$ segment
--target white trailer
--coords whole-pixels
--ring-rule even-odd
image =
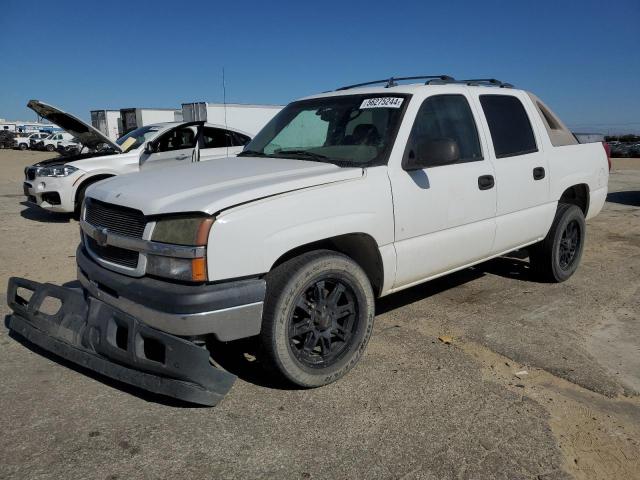
[[[120,110],[122,126],[121,136],[137,128],[148,125],[166,122],[171,122],[182,121],[182,109],[151,108],[125,108]]]
[[[114,141],[120,136],[120,132],[122,131],[121,116],[120,110],[92,110],[90,113],[92,126],[101,132],[110,139]]]
[[[205,121],[214,124],[222,125],[229,124],[254,136],[284,107],[276,105],[227,104],[200,102],[182,103],[182,109],[184,121]]]

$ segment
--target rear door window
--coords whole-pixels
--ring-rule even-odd
[[[488,124],[494,147],[496,158],[502,158],[526,154],[538,151],[536,141],[530,121],[525,109],[520,100],[514,96],[508,95],[480,95],[480,101]]]
[[[202,148],[219,148],[239,146],[245,145],[250,139],[246,136],[222,129],[208,127],[204,127],[202,137]]]

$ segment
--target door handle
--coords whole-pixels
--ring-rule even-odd
[[[188,156],[190,155],[181,155],[176,157],[177,160],[183,160],[190,157]]]
[[[533,169],[533,176],[534,180],[540,180],[544,178],[545,178],[545,169],[542,167],[537,167]]]
[[[493,188],[495,184],[494,177],[491,175],[484,175],[479,177],[478,178],[478,186],[480,190],[487,190]]]

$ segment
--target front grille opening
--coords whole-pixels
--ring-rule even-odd
[[[165,362],[165,346],[157,340],[148,337],[142,336],[143,346],[143,350],[145,358],[152,361],[164,364]]]
[[[57,298],[48,296],[43,301],[38,309],[38,311],[47,315],[52,316],[57,314],[60,310],[62,306],[61,300]]]
[[[87,246],[97,256],[106,261],[119,265],[134,269],[137,267],[139,255],[137,252],[108,245],[106,246],[101,246],[92,238],[86,235]]]
[[[137,238],[142,238],[146,225],[146,219],[141,211],[129,208],[102,202],[91,198],[87,198],[85,206],[85,221],[94,226],[100,228],[106,228],[111,232],[126,236]]]
[[[117,324],[116,328],[116,332],[115,341],[117,347],[121,349],[126,351],[128,346],[128,327],[123,325]]]
[[[48,192],[42,194],[42,200],[52,205],[60,205],[61,201],[60,196],[58,192]]]

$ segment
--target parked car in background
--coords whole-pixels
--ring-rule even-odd
[[[374,330],[375,299],[527,246],[533,271],[547,282],[564,282],[578,269],[586,238],[586,220],[601,212],[607,193],[608,169],[606,153],[601,143],[580,144],[557,116],[534,95],[498,81],[456,81],[449,77],[410,77],[427,83],[403,85],[396,79],[347,87],[292,102],[264,127],[237,157],[148,171],[99,182],[88,189],[80,222],[82,242],[76,254],[81,290],[10,278],[7,299],[14,313],[9,320],[9,328],[45,349],[102,374],[155,392],[206,405],[215,404],[231,389],[235,376],[213,365],[204,340],[209,336],[225,342],[255,336],[260,344],[259,362],[293,385],[308,388],[335,382],[358,363]],[[61,300],[61,314],[50,318],[37,313],[41,300],[48,296]],[[32,291],[31,300],[17,293],[20,288]]]
[[[25,134],[21,134],[15,137],[13,148],[24,150],[31,148],[31,142],[36,142],[42,140],[51,134],[48,132],[34,132],[36,133]]]
[[[57,142],[57,146],[56,150],[63,156],[77,155],[83,152],[85,148],[78,139],[74,137],[70,140],[64,140]]]
[[[12,148],[14,147],[15,137],[16,137],[14,132],[6,131],[2,130],[1,132],[0,130],[0,149]]]
[[[36,144],[45,139],[51,136],[55,132],[40,132],[36,135],[30,136],[29,139],[29,148],[31,149],[35,149]]]
[[[57,149],[57,145],[59,141],[69,141],[73,139],[73,135],[67,132],[57,132],[51,134],[45,138],[41,140],[35,142],[32,148],[39,150],[43,150],[51,152],[55,151]]]
[[[42,161],[25,169],[24,191],[28,201],[47,210],[58,212],[78,212],[83,200],[86,189],[94,183],[116,175],[137,172],[142,169],[156,168],[173,164],[196,162],[237,155],[252,138],[249,133],[229,127],[201,122],[172,122],[149,125],[137,129],[113,141],[95,128],[72,115],[42,102],[33,100],[27,105],[41,116],[65,129],[68,137],[75,138],[75,143],[82,144],[87,152]],[[61,145],[72,144],[62,142]]]

